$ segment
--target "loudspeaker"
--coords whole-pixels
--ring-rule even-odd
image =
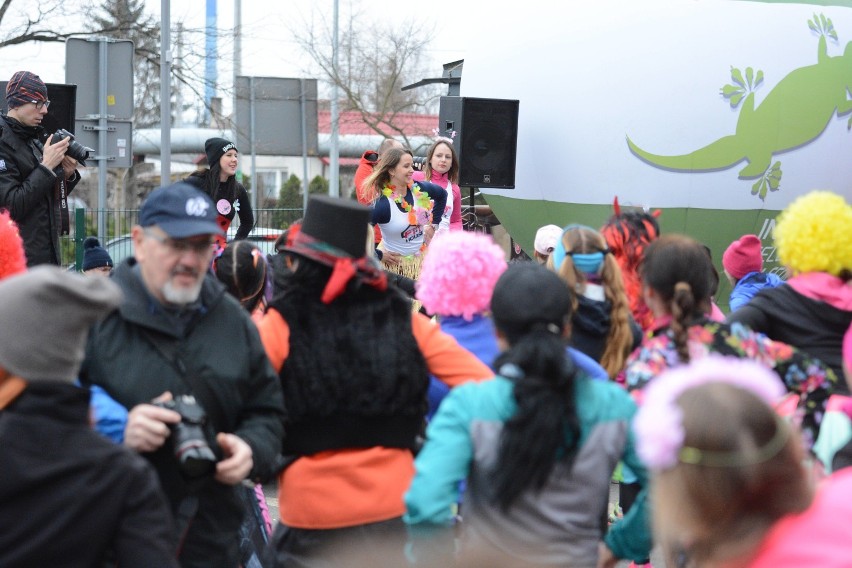
[[[454,145],[459,158],[459,185],[466,187],[514,188],[516,160],[519,101],[515,100],[442,96],[440,101],[439,128],[443,137],[455,132]]]
[[[46,135],[52,134],[60,128],[75,133],[76,93],[77,85],[59,84],[46,84],[50,103],[47,113],[41,121]],[[0,109],[5,114],[7,110],[5,91],[8,81],[1,81],[0,86]]]

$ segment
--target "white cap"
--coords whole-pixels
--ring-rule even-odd
[[[552,224],[541,227],[537,230],[534,241],[534,248],[537,253],[544,255],[550,255],[556,246],[563,232],[562,228]]]

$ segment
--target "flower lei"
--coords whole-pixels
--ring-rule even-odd
[[[422,192],[417,184],[413,184],[411,188],[414,200],[415,208],[408,201],[404,199],[405,195],[397,195],[395,186],[386,184],[382,190],[382,194],[399,205],[408,215],[408,221],[410,225],[424,225],[432,223],[432,210],[434,203],[425,192]]]
[[[642,404],[634,420],[634,431],[637,438],[637,453],[646,466],[657,471],[671,468],[680,463],[701,464],[713,466],[741,466],[767,459],[779,451],[786,440],[786,429],[779,428],[774,438],[762,448],[758,449],[752,459],[746,459],[731,452],[711,452],[684,446],[685,433],[682,421],[683,414],[676,400],[687,390],[711,382],[722,382],[752,392],[772,406],[778,403],[785,393],[785,388],[779,377],[762,365],[753,361],[715,355],[709,355],[690,364],[667,371],[651,382],[645,390]]]

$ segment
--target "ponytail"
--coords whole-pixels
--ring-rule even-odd
[[[566,355],[561,330],[554,324],[538,324],[525,332],[514,337],[507,333],[511,348],[500,356],[494,364],[500,373],[514,382],[513,394],[518,410],[505,424],[500,438],[498,457],[490,474],[495,487],[494,501],[502,509],[506,511],[527,488],[542,489],[557,462],[572,463],[579,443],[580,429],[576,406],[575,385],[576,371],[572,362]]]
[[[679,361],[683,363],[688,363],[690,359],[688,349],[688,327],[693,318],[693,314],[695,307],[695,299],[692,292],[691,286],[685,282],[677,282],[674,287],[674,294],[671,301],[672,324],[671,325],[674,337],[674,342]]]

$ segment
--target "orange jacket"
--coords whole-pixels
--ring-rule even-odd
[[[413,455],[409,450],[379,447],[364,449],[326,451],[298,459],[279,476],[279,506],[281,522],[287,526],[308,529],[325,529],[346,527],[381,521],[401,516],[405,511],[403,496],[414,476]],[[431,374],[451,387],[473,380],[482,380],[494,376],[492,371],[425,316],[416,312],[412,317],[412,330]],[[270,309],[258,327],[261,338],[273,366],[279,373],[289,353],[289,326],[278,311]]]

